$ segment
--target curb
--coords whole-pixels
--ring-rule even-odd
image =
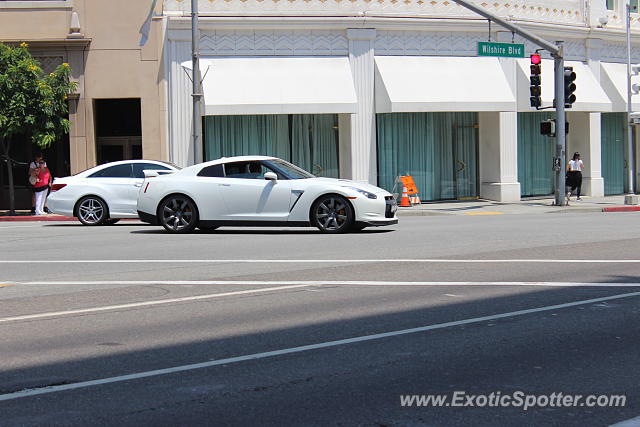
[[[14,216],[0,216],[0,222],[33,222],[56,221],[75,221],[77,218],[58,215],[37,215],[28,216],[30,215]]]
[[[623,207],[614,207],[602,208],[602,212],[627,212],[640,211],[640,206],[625,206]]]

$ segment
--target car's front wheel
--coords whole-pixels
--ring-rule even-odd
[[[168,231],[174,233],[188,233],[194,230],[198,223],[198,213],[195,203],[188,197],[181,195],[172,195],[163,200],[159,208],[158,213],[161,225]]]
[[[88,196],[81,199],[78,203],[76,209],[76,216],[82,224],[92,226],[102,225],[109,219],[107,204],[100,198],[96,196]]]
[[[352,226],[354,222],[354,216],[353,209],[347,199],[342,196],[335,194],[328,194],[317,199],[312,206],[310,218],[312,225],[318,228],[321,232],[328,233],[343,233],[349,230]]]

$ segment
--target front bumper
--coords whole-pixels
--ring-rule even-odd
[[[398,223],[398,219],[396,218],[392,218],[394,219],[382,220],[376,220],[362,221],[358,221],[357,224],[360,224],[370,226],[381,226],[394,225]]]

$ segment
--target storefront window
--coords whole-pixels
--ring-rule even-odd
[[[606,6],[607,10],[614,10],[615,6],[615,0],[606,0]]]
[[[333,114],[301,115],[289,115],[212,116],[206,116],[204,120],[205,128],[205,156],[206,160],[242,155],[265,155],[279,157],[296,165],[317,176],[339,178],[337,115]]]
[[[435,200],[473,198],[478,196],[477,183],[477,113],[390,113],[377,115],[378,185],[389,191],[400,192],[402,189],[395,186],[396,178],[401,175],[412,175],[422,200]]]

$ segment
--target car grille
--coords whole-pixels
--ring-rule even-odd
[[[397,203],[394,197],[392,196],[385,196],[386,209],[385,210],[385,217],[388,218],[393,218],[397,209]]]

